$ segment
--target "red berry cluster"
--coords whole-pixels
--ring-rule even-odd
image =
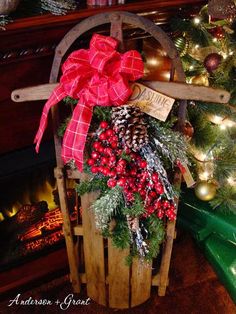
[[[104,175],[110,177],[107,182],[108,187],[112,188],[118,185],[123,187],[125,197],[128,204],[131,205],[134,200],[134,193],[139,193],[144,202],[146,212],[144,216],[146,217],[155,212],[161,220],[165,215],[171,220],[176,219],[175,209],[174,205],[169,202],[170,201],[160,199],[164,196],[164,189],[162,183],[160,182],[158,174],[154,171],[151,175],[147,169],[147,163],[139,154],[129,151],[124,152],[131,158],[130,162],[122,158],[123,149],[121,143],[119,143],[118,136],[105,120],[100,125],[101,132],[99,133],[98,138],[92,145],[93,149],[90,157],[87,162],[90,167],[91,165],[91,172],[95,174],[99,173]]]

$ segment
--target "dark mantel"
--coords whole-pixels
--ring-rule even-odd
[[[101,12],[108,11],[127,11],[139,14],[153,20],[158,24],[163,26],[167,25],[171,17],[178,15],[184,17],[188,17],[197,13],[201,7],[207,1],[199,0],[147,0],[128,3],[124,5],[115,6],[103,8],[83,8],[63,16],[56,16],[49,14],[33,17],[17,19],[12,23],[8,24],[5,31],[0,31],[0,127],[1,137],[0,154],[25,147],[32,144],[34,135],[37,129],[43,104],[38,102],[13,103],[10,99],[11,91],[15,89],[45,83],[48,81],[55,47],[69,29],[83,19]],[[49,129],[45,138],[49,138],[52,134]]]

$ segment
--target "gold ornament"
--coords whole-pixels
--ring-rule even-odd
[[[195,190],[195,194],[197,197],[199,199],[203,201],[209,201],[211,200],[215,197],[216,193],[216,185],[210,182],[206,181],[200,181],[196,186],[194,190]]]
[[[209,84],[208,75],[206,74],[201,74],[194,76],[190,79],[190,83],[193,84],[198,85],[209,86]]]

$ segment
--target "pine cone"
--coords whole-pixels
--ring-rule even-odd
[[[137,107],[130,105],[125,105],[118,107],[113,107],[112,110],[112,116],[111,116],[114,129],[118,135],[120,140],[124,143],[124,145],[134,151],[138,151],[144,145],[148,143],[147,125],[144,118],[144,113]]]

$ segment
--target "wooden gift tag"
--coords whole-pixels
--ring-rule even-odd
[[[175,99],[172,98],[158,92],[142,84],[138,83],[134,83],[131,87],[133,89],[133,93],[130,98],[128,103],[133,104],[137,106],[144,112],[147,114],[152,116],[164,122],[167,118],[175,100]]]

